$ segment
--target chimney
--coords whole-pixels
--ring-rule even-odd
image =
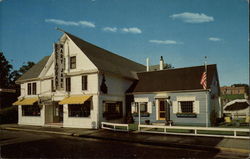
[[[146,58],[146,70],[148,73],[149,69],[149,58]]]
[[[163,70],[164,68],[164,61],[162,56],[161,55],[160,62],[160,70]]]

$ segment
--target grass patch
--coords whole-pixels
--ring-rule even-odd
[[[237,132],[237,136],[250,136],[250,133],[248,132]]]
[[[123,126],[116,126],[114,127],[118,130],[127,130],[127,127]]]
[[[221,131],[207,130],[197,130],[198,135],[199,134],[203,134],[218,135],[224,135],[233,136],[234,134],[234,132],[232,131]]]
[[[176,133],[194,133],[194,131],[193,130],[179,129],[167,129],[167,132]]]
[[[138,130],[138,124],[129,124],[129,129],[130,131],[134,131]]]

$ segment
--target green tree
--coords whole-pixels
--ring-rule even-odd
[[[4,55],[3,52],[0,52],[0,88],[8,88],[10,83],[9,78],[10,72],[12,68],[12,65],[7,60]]]
[[[35,63],[30,61],[28,61],[27,64],[22,65],[19,69],[20,70],[15,70],[10,73],[9,77],[10,83],[11,81],[11,86],[14,86],[15,88],[15,81],[20,77],[32,67],[36,64]]]

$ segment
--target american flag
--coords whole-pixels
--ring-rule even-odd
[[[207,76],[206,72],[203,72],[202,74],[200,83],[203,87],[203,89],[206,89],[207,87]]]

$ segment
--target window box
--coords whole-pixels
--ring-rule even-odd
[[[195,113],[178,113],[175,115],[179,118],[196,118],[197,116],[197,114]]]
[[[150,115],[150,113],[146,112],[141,112],[140,115],[142,117],[149,117]],[[138,117],[139,115],[139,114],[135,112],[131,115],[133,115],[133,117]]]

